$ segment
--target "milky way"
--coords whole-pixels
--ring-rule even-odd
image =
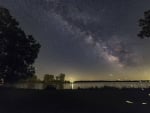
[[[111,80],[113,75],[117,75],[113,79],[124,78],[121,76],[129,77],[129,79],[137,79],[130,76],[129,72],[133,73],[140,69],[145,74],[145,67],[149,66],[149,61],[147,61],[149,56],[149,42],[142,40],[142,41],[137,37],[138,29],[138,19],[143,16],[143,12],[149,8],[150,2],[146,0],[142,1],[132,0],[69,0],[20,0],[22,1],[14,0],[11,1],[7,0],[0,0],[0,4],[5,7],[9,9],[12,13],[19,21],[21,25],[27,33],[30,33],[34,35],[38,41],[42,44],[42,48],[38,59],[36,63],[37,70],[37,74],[40,76],[45,73],[58,73],[63,72],[75,78],[85,79],[86,77],[90,79],[109,79],[111,74]]]
[[[77,35],[78,38],[84,38],[85,42],[86,43],[93,47],[94,51],[95,49],[97,54],[100,58],[103,58],[108,62],[114,65],[121,67],[123,67],[127,65],[131,66],[131,65],[135,64],[135,65],[140,62],[139,55],[138,56],[132,51],[131,50],[133,48],[128,49],[126,46],[128,45],[126,43],[122,43],[122,40],[118,37],[120,36],[114,36],[118,34],[112,34],[114,35],[113,37],[111,33],[111,36],[108,35],[109,38],[105,39],[106,37],[101,36],[102,33],[103,35],[104,29],[105,25],[103,26],[101,22],[102,20],[103,22],[103,17],[106,12],[106,8],[100,4],[103,2],[97,0],[93,1],[90,0],[85,2],[81,1],[75,1],[73,0],[69,2],[65,0],[61,0],[54,1],[48,0],[50,1],[46,1],[52,6],[49,8],[47,8],[47,11],[53,10],[49,13],[56,13],[56,15],[61,15],[61,19],[67,24],[65,24],[69,31],[71,29],[74,34]],[[117,25],[113,24],[112,23],[111,27],[114,26],[114,27]],[[106,4],[105,2],[102,4]],[[136,59],[136,60],[133,59],[137,58]],[[118,6],[121,7],[123,6]],[[59,16],[57,17],[60,18]]]

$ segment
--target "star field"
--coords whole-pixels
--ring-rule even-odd
[[[67,74],[68,79],[72,78],[76,80],[81,79],[106,79],[110,80],[123,79],[150,79],[150,75],[148,69],[150,63],[149,58],[150,54],[149,51],[150,47],[149,40],[140,40],[137,36],[139,29],[138,25],[138,21],[143,15],[144,11],[149,10],[150,1],[146,0],[141,1],[133,0],[76,0],[20,0],[22,1],[14,0],[11,1],[7,0],[0,0],[1,6],[8,8],[14,17],[19,21],[21,26],[27,33],[31,34],[41,43],[42,47],[38,58],[35,64],[37,74],[41,79],[45,73],[58,74],[62,72]]]

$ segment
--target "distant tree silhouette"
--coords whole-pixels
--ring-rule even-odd
[[[43,79],[44,83],[50,83],[54,81],[55,79],[54,80],[54,75],[46,74],[44,76],[44,81]]]
[[[65,74],[61,73],[58,77],[61,82],[64,82],[65,80]]]
[[[35,72],[33,65],[32,65],[37,57],[40,48],[40,44],[34,39],[32,35],[26,35],[24,31],[19,27],[19,23],[10,15],[9,11],[5,8],[0,7],[0,78],[3,78],[6,84],[7,83],[12,83],[16,82],[21,79],[25,79],[25,78],[33,76]]]
[[[139,25],[141,28],[141,30],[138,35],[140,38],[150,38],[150,10],[146,11],[144,13],[144,18],[143,18],[139,20]]]
[[[57,76],[56,77],[56,81],[63,82],[65,81],[65,74],[62,73]]]
[[[58,77],[57,75],[55,79],[54,75],[46,74],[44,76],[43,83],[44,83],[43,87],[45,88],[49,87],[50,89],[49,85],[50,87],[51,85],[57,87],[59,89],[63,89],[64,87],[64,83],[66,83],[65,78],[65,74],[62,73],[58,75]]]

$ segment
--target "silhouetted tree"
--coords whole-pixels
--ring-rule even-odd
[[[54,75],[45,74],[44,77],[44,81],[43,79],[44,83],[50,83],[54,81]]]
[[[32,65],[37,57],[40,48],[40,44],[34,39],[32,35],[26,35],[24,31],[19,27],[19,23],[12,17],[7,9],[0,7],[0,78],[3,78],[6,84],[7,83],[11,83],[16,82],[21,79],[25,79],[25,78],[33,76],[35,72],[34,68]]]
[[[61,73],[59,76],[61,82],[64,82],[65,80],[65,74]]]
[[[141,28],[141,30],[138,35],[140,38],[150,38],[150,10],[146,11],[144,13],[144,18],[143,18],[139,20],[139,25]]]
[[[56,75],[56,80],[61,81],[59,82],[64,82],[65,80],[65,74],[62,73],[60,74],[57,76]]]

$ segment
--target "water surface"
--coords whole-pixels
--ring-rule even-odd
[[[91,88],[101,88],[105,86],[119,88],[150,88],[150,82],[120,82],[116,81],[118,82],[86,82],[70,83],[61,84],[57,85],[55,83],[55,87],[58,89],[77,89],[82,88],[80,89],[84,88],[82,89]],[[45,84],[41,83],[18,83],[20,84],[16,84],[15,87],[20,88],[38,89],[43,89],[45,88]]]

